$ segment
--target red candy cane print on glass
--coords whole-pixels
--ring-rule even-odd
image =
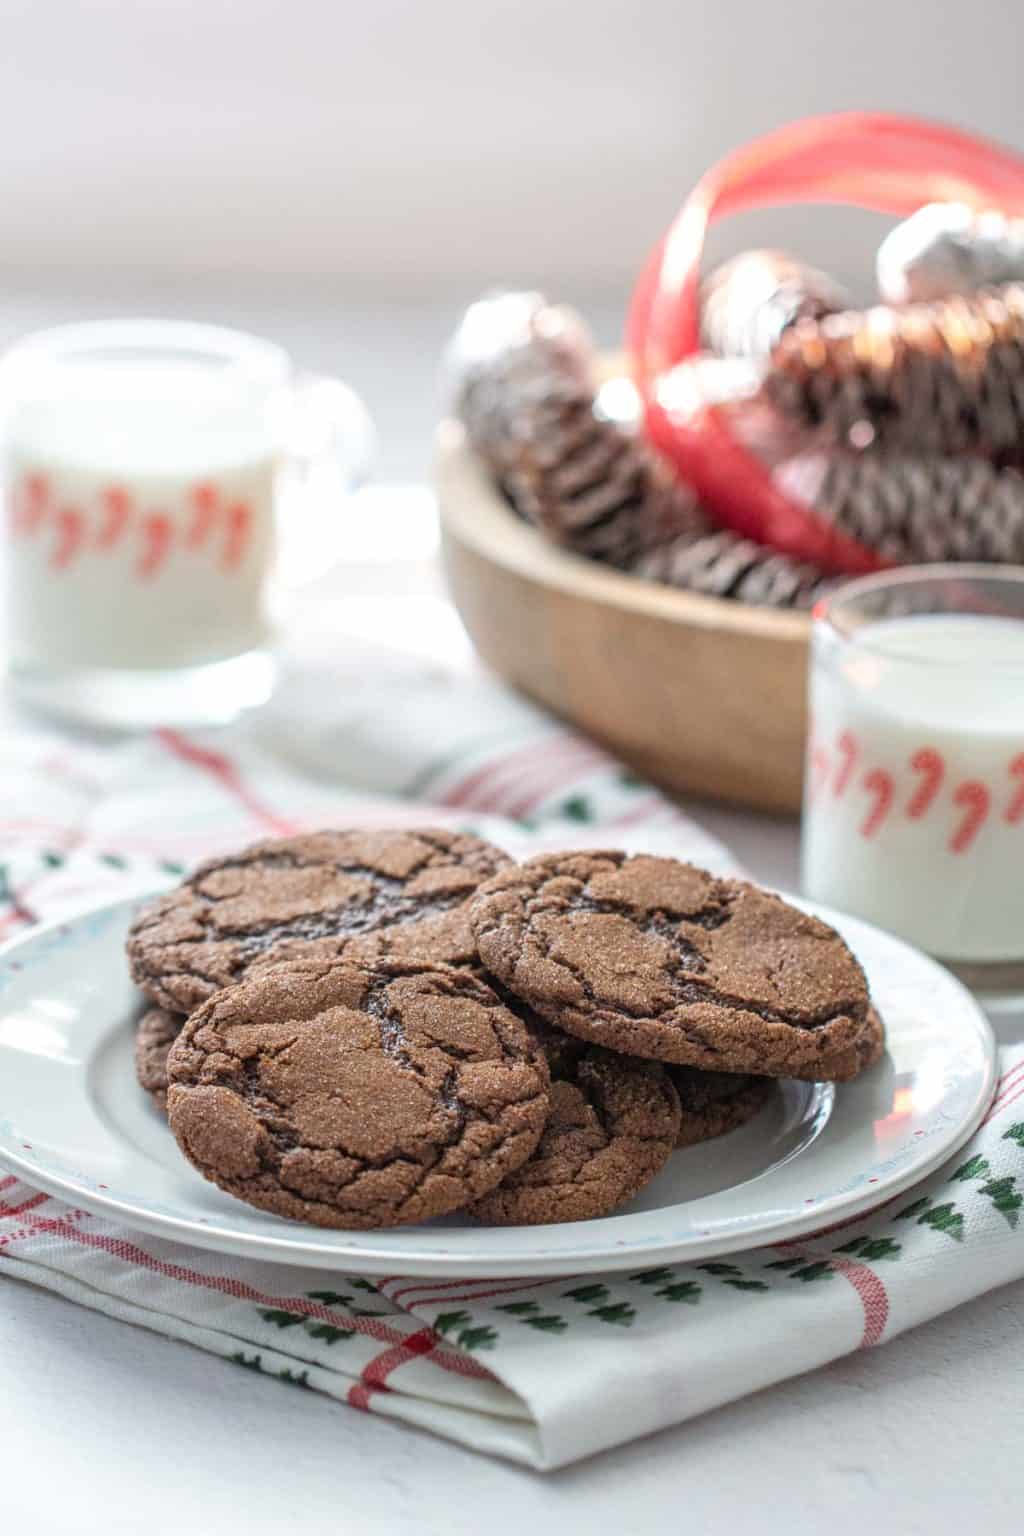
[[[802,845],[803,886],[808,896],[868,919],[955,963],[1005,966],[1024,963],[1024,572],[978,566],[937,566],[871,575],[841,587],[815,611],[809,705],[815,731],[809,748]]]

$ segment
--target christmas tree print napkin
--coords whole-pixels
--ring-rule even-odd
[[[0,1278],[33,1282],[108,1315],[178,1338],[295,1389],[320,1391],[356,1409],[390,1416],[536,1468],[550,1469],[689,1417],[859,1348],[872,1346],[1024,1272],[1024,1047],[1004,1051],[1000,1087],[987,1120],[966,1149],[918,1189],[855,1221],[792,1243],[715,1262],[538,1281],[371,1279],[225,1257],[140,1235],[38,1192],[0,1169]],[[545,846],[617,845],[678,855],[726,872],[734,867],[727,853],[683,814],[601,752],[485,679],[430,676],[384,679],[371,697],[347,698],[305,738],[301,690],[288,693],[289,719],[271,711],[254,725],[217,734],[163,732],[121,744],[76,738],[9,719],[0,722],[0,938],[13,939],[39,921],[171,881],[199,858],[261,838],[325,825],[441,823],[480,832],[521,856]]]

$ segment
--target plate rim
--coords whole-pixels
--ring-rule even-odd
[[[789,893],[779,892],[787,901],[830,922],[849,922],[910,953],[916,960],[941,973],[966,1002],[984,1057],[984,1078],[971,1107],[947,1138],[936,1137],[934,1147],[922,1142],[922,1156],[903,1171],[881,1177],[877,1184],[824,1197],[808,1212],[793,1212],[757,1229],[678,1239],[630,1240],[574,1250],[571,1255],[513,1255],[490,1261],[472,1252],[411,1256],[399,1248],[360,1249],[361,1233],[340,1231],[338,1235],[356,1239],[354,1248],[307,1244],[302,1224],[287,1224],[281,1235],[249,1233],[203,1221],[161,1213],[95,1189],[71,1176],[49,1172],[17,1150],[0,1146],[0,1164],[51,1196],[69,1200],[94,1215],[118,1220],[134,1232],[224,1255],[315,1269],[349,1268],[367,1274],[436,1278],[552,1278],[579,1273],[610,1273],[655,1263],[687,1263],[785,1243],[824,1230],[838,1222],[850,1223],[928,1178],[972,1136],[986,1116],[998,1084],[998,1041],[977,999],[950,970],[905,941],[861,919]],[[163,883],[148,891],[137,891],[109,901],[81,905],[0,945],[0,964],[20,948],[85,919],[139,904],[169,888]],[[590,1223],[566,1223],[581,1231]],[[399,1237],[409,1228],[394,1228]]]

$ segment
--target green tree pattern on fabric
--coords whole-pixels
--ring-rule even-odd
[[[260,1313],[262,1320],[280,1329],[285,1329],[302,1325],[304,1318],[300,1315],[277,1309],[268,1309]]]
[[[307,1331],[310,1337],[321,1341],[328,1345],[332,1345],[338,1342],[347,1340],[354,1336],[354,1330],[346,1330],[327,1323],[321,1323],[308,1327]]]
[[[664,1283],[672,1280],[675,1270],[665,1267],[660,1267],[632,1274],[627,1278],[632,1282],[647,1286]]]
[[[836,1247],[834,1253],[848,1254],[869,1262],[885,1259],[895,1258],[902,1252],[902,1244],[889,1238],[874,1238],[868,1235],[862,1235]]]
[[[990,1199],[994,1207],[1005,1219],[1012,1229],[1017,1227],[1021,1208],[1024,1203],[1024,1199],[1016,1187],[1016,1179],[1013,1175],[991,1180],[981,1187],[980,1193]]]
[[[367,1308],[355,1302],[351,1294],[338,1292],[331,1290],[319,1290],[305,1293],[308,1299],[322,1302],[326,1305],[334,1307],[341,1307],[354,1316],[372,1317],[388,1315],[381,1308]],[[366,1288],[376,1295],[371,1286]]]
[[[819,1280],[830,1280],[835,1276],[830,1260],[820,1260],[803,1266],[791,1272],[787,1278],[798,1279],[802,1282],[811,1282]]]
[[[803,1258],[789,1258],[768,1263],[763,1268],[785,1273],[787,1278],[798,1279],[804,1282],[832,1279],[834,1274],[830,1260],[820,1260],[809,1262]]]
[[[458,1346],[469,1351],[492,1348],[497,1341],[498,1336],[494,1329],[488,1326],[479,1326],[461,1330],[456,1337],[455,1341]]]
[[[661,1299],[674,1303],[696,1304],[701,1300],[702,1289],[699,1283],[691,1281],[679,1281],[658,1289],[654,1294]]]
[[[330,1346],[352,1338],[356,1330],[343,1328],[329,1323],[280,1309],[266,1309],[259,1312],[263,1321],[282,1330],[299,1327],[310,1337]],[[308,1299],[323,1300],[332,1305],[341,1300],[333,1293],[307,1293]]]
[[[308,1370],[293,1373],[290,1369],[285,1368],[277,1373],[278,1379],[287,1384],[298,1387],[308,1389],[310,1385],[308,1378]]]
[[[985,1176],[990,1170],[990,1165],[987,1159],[977,1153],[952,1173],[950,1177],[955,1180],[964,1181]]]
[[[738,1291],[753,1292],[770,1290],[770,1285],[762,1280],[746,1276],[740,1267],[732,1263],[714,1261],[696,1265],[695,1267],[719,1280],[722,1284]]]
[[[569,820],[581,823],[591,823],[596,820],[596,814],[591,800],[586,795],[578,794],[570,797],[561,803],[556,809],[556,813]]]
[[[457,1346],[470,1351],[493,1348],[498,1338],[497,1332],[491,1327],[486,1325],[474,1326],[471,1314],[463,1309],[437,1315],[433,1325],[434,1331],[444,1337],[451,1339]]]
[[[276,1371],[267,1371],[263,1365],[261,1355],[257,1353],[247,1357],[240,1349],[229,1356],[230,1360],[243,1368],[257,1373],[275,1377],[286,1384],[302,1388],[309,1389],[308,1370],[294,1372],[287,1368]]]
[[[896,1220],[916,1220],[917,1225],[926,1225],[956,1241],[963,1241],[964,1217],[952,1201],[935,1205],[931,1197],[925,1196],[914,1202],[896,1215]]]
[[[635,1319],[635,1309],[629,1302],[619,1302],[612,1304],[601,1306],[588,1311],[587,1315],[595,1317],[604,1322],[621,1326],[631,1326]]]
[[[472,1322],[471,1314],[464,1310],[458,1310],[451,1312],[438,1314],[433,1325],[434,1330],[441,1335],[448,1335],[454,1330]]]
[[[555,1314],[544,1314],[536,1301],[520,1301],[497,1306],[495,1310],[507,1313],[521,1323],[544,1332],[564,1332],[568,1326],[566,1320]]]
[[[652,1292],[656,1298],[672,1303],[696,1304],[701,1300],[702,1287],[699,1282],[687,1279],[677,1279],[678,1270],[663,1266],[629,1275],[629,1280],[645,1287],[658,1287]]]
[[[604,1284],[590,1284],[581,1286],[563,1293],[564,1299],[571,1299],[581,1303],[600,1302],[606,1301],[610,1293]]]

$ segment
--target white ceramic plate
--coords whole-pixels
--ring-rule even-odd
[[[482,1228],[460,1218],[377,1233],[321,1231],[253,1210],[202,1180],[181,1157],[165,1122],[135,1082],[131,1043],[141,1001],[127,974],[122,944],[139,899],[108,906],[36,931],[0,951],[0,1160],[35,1186],[134,1228],[211,1249],[325,1268],[419,1276],[505,1276],[579,1273],[709,1257],[794,1237],[865,1210],[910,1186],[941,1164],[975,1129],[993,1096],[996,1050],[986,1021],[967,991],[936,963],[870,926],[803,903],[838,927],[861,959],[888,1030],[888,1055],[854,1084],[837,1087],[783,1082],[754,1121],[724,1137],[674,1154],[666,1170],[620,1213],[601,1220],[536,1228]]]

